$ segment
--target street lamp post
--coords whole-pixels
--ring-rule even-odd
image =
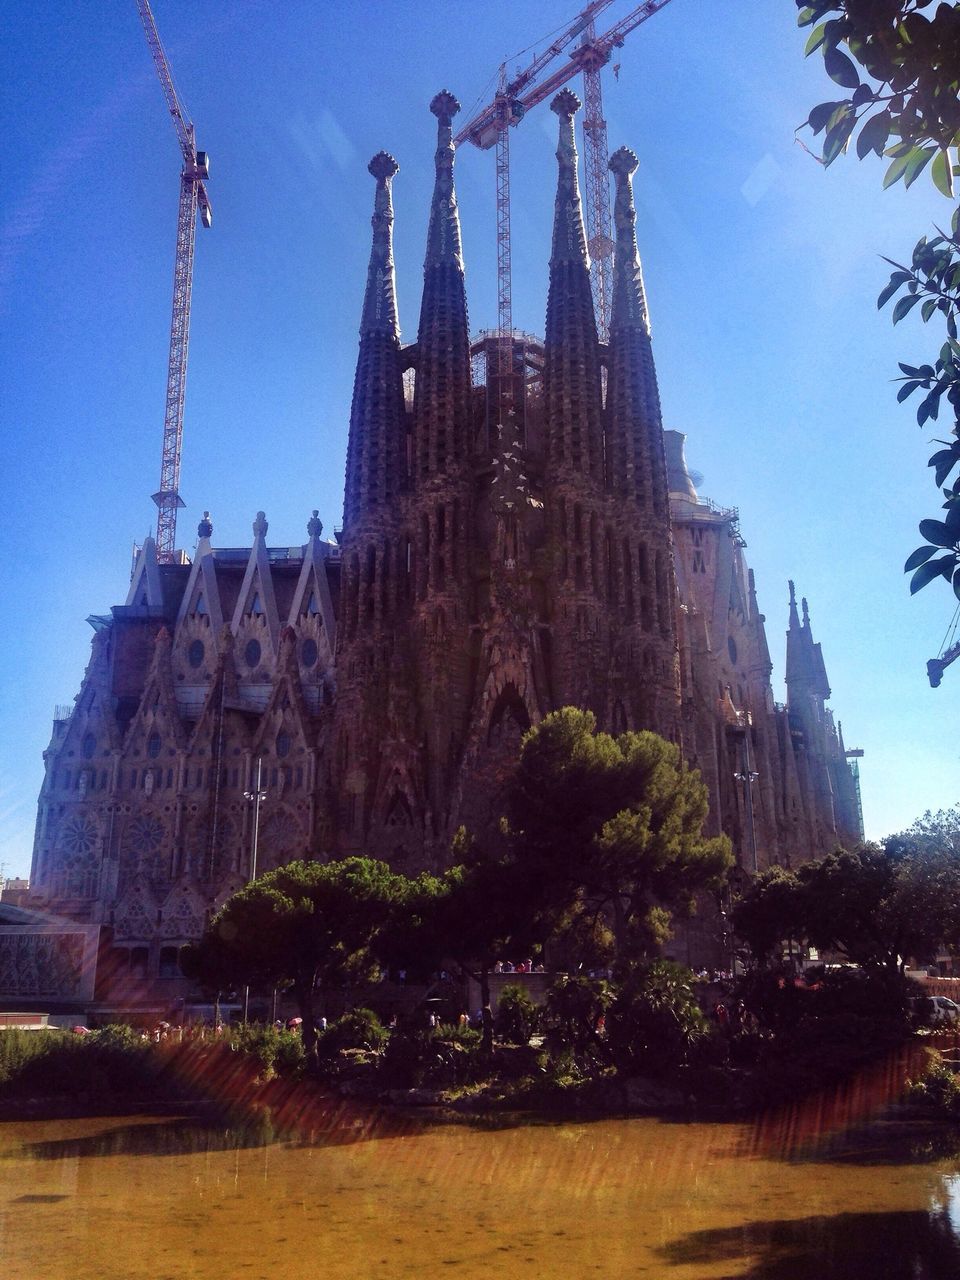
[[[746,821],[751,860],[752,873],[755,877],[758,872],[758,857],[752,791],[753,783],[758,779],[759,774],[751,768],[749,745],[749,728],[744,733],[743,742],[742,768],[733,775],[737,781],[744,783]]]
[[[249,884],[256,879],[260,812],[260,804],[266,799],[267,793],[262,788],[262,758],[258,757],[257,764],[255,791],[244,791],[244,800],[253,803],[253,825]],[[246,984],[244,990],[243,1022],[245,1026],[248,1020],[249,998],[249,984]]]

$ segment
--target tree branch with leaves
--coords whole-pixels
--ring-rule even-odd
[[[814,106],[806,123],[816,137],[823,135],[820,160],[826,167],[846,152],[855,134],[857,155],[862,159],[872,154],[889,160],[883,180],[884,189],[902,181],[907,188],[927,169],[935,186],[946,198],[955,199],[960,140],[960,4],[925,0],[797,0],[799,26],[812,28],[805,50],[807,56],[819,51],[830,79],[851,92],[843,98]],[[897,325],[919,305],[923,323],[942,316],[947,338],[933,363],[916,366],[902,363],[898,402],[923,391],[917,412],[918,426],[937,420],[944,399],[953,419],[928,462],[943,498],[944,518],[923,520],[918,527],[925,543],[909,556],[903,569],[911,574],[911,595],[939,577],[947,581],[960,601],[960,346],[957,341],[957,315],[960,304],[960,211],[954,211],[949,231],[919,240],[908,266],[886,259],[895,270],[877,300],[880,309],[896,299],[891,318]]]

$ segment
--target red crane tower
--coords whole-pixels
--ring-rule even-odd
[[[204,184],[209,175],[208,156],[195,148],[194,125],[185,120],[148,0],[137,0],[137,6],[176,132],[183,158],[180,186],[171,328],[163,436],[160,488],[152,497],[158,508],[156,545],[158,562],[172,563],[175,553],[177,510],[184,505],[179,493],[179,482],[188,353],[196,222],[198,212],[203,226],[209,228],[212,223],[212,211]]]
[[[612,278],[610,261],[612,249],[607,161],[607,128],[603,113],[600,71],[630,32],[664,7],[670,0],[646,0],[600,37],[595,35],[595,19],[613,0],[592,0],[557,38],[525,68],[508,81],[505,63],[500,68],[496,96],[464,125],[453,140],[459,145],[467,140],[484,151],[496,145],[498,277],[498,354],[502,363],[512,329],[509,128],[517,125],[529,109],[545,99],[578,73],[584,76],[585,119],[584,124],[587,232],[593,272],[592,282],[598,330],[602,341],[607,341]],[[534,84],[548,65],[579,37],[583,37],[569,55],[570,60],[539,84]],[[508,387],[510,379],[500,376],[500,387]]]

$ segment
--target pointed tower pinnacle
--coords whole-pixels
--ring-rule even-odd
[[[392,236],[394,216],[392,202],[392,179],[399,171],[399,165],[393,157],[382,151],[375,155],[368,165],[368,170],[377,182],[374,212],[371,220],[373,235],[361,324],[360,335],[375,331],[388,332],[399,338],[399,327],[396,299]]]
[[[632,181],[639,164],[634,152],[623,146],[612,155],[609,166],[616,180],[615,214],[616,242],[611,320],[607,406],[608,484],[613,491],[635,498],[639,504],[665,519],[668,505],[668,490],[661,410],[636,233],[636,217]]]
[[[803,694],[821,702],[831,696],[820,644],[813,641],[807,599],[801,600],[802,624],[798,615],[794,583],[790,581],[789,627],[787,633],[786,668],[786,681],[788,696],[788,705],[792,705]]]
[[[616,249],[611,324],[640,328],[649,334],[650,328],[636,236],[636,210],[633,195],[632,178],[639,166],[637,155],[627,147],[621,147],[610,157],[609,168],[615,174],[616,188],[615,211]]]
[[[545,392],[549,458],[552,472],[590,476],[602,484],[603,458],[599,348],[589,272],[589,265],[577,174],[577,157],[573,119],[582,104],[572,90],[562,89],[550,104],[559,119],[558,175],[545,332]]]
[[[559,168],[551,259],[551,264],[564,260],[580,261],[589,269],[589,263],[578,179],[578,158],[575,139],[574,117],[583,105],[577,95],[565,87],[552,100],[551,109],[559,118],[559,135],[557,157]]]
[[[789,596],[789,621],[788,625],[790,630],[798,630],[800,626],[799,616],[797,610],[795,587],[793,580],[788,580]]]
[[[345,539],[359,520],[390,502],[400,486],[400,469],[403,456],[404,404],[392,242],[393,214],[391,186],[399,167],[394,157],[379,151],[367,168],[376,181],[372,244],[360,329],[360,346],[355,377],[348,444],[344,512],[344,535]]]
[[[467,455],[471,391],[469,337],[460,226],[453,174],[455,150],[452,138],[452,121],[461,105],[446,89],[435,96],[429,106],[438,123],[435,175],[424,266],[424,283],[419,323],[414,401],[414,483],[464,461]]]
[[[451,261],[463,272],[463,265],[460,227],[453,175],[455,152],[453,140],[452,121],[461,108],[459,101],[448,90],[442,90],[431,100],[430,109],[438,121],[438,139],[435,157],[435,184],[430,216],[425,264],[425,269],[444,261]]]

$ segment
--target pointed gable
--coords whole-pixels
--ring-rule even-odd
[[[320,540],[322,525],[315,510],[308,525],[309,540],[304,547],[304,556],[298,582],[294,594],[287,622],[295,628],[301,619],[316,619],[317,631],[325,633],[325,643],[331,660],[335,649],[336,635],[336,622],[331,594],[324,564],[326,554],[324,545]],[[319,642],[320,634],[313,636]]]
[[[265,539],[268,526],[263,512],[259,512],[253,526],[254,538],[232,620],[232,631],[239,639],[246,619],[252,618],[258,620],[274,654],[278,649],[280,628],[270,564]],[[258,663],[248,663],[252,667],[257,667]],[[257,644],[263,641],[257,636]]]
[[[124,756],[127,761],[136,760],[144,774],[148,771],[154,775],[154,783],[150,787],[163,785],[164,779],[156,774],[172,767],[171,756],[186,745],[186,735],[174,695],[171,666],[171,638],[168,630],[163,626],[157,634],[152,662],[147,676],[139,706],[128,728],[123,744]]]
[[[179,638],[180,631],[185,619],[195,616],[208,618],[213,635],[218,635],[223,625],[223,616],[214,555],[210,542],[211,525],[209,521],[209,513],[205,512],[198,529],[198,543],[187,584],[178,613],[176,623],[177,630],[175,640]]]
[[[125,603],[127,607],[163,609],[163,594],[155,541],[149,533],[145,538],[136,560],[127,597]]]

